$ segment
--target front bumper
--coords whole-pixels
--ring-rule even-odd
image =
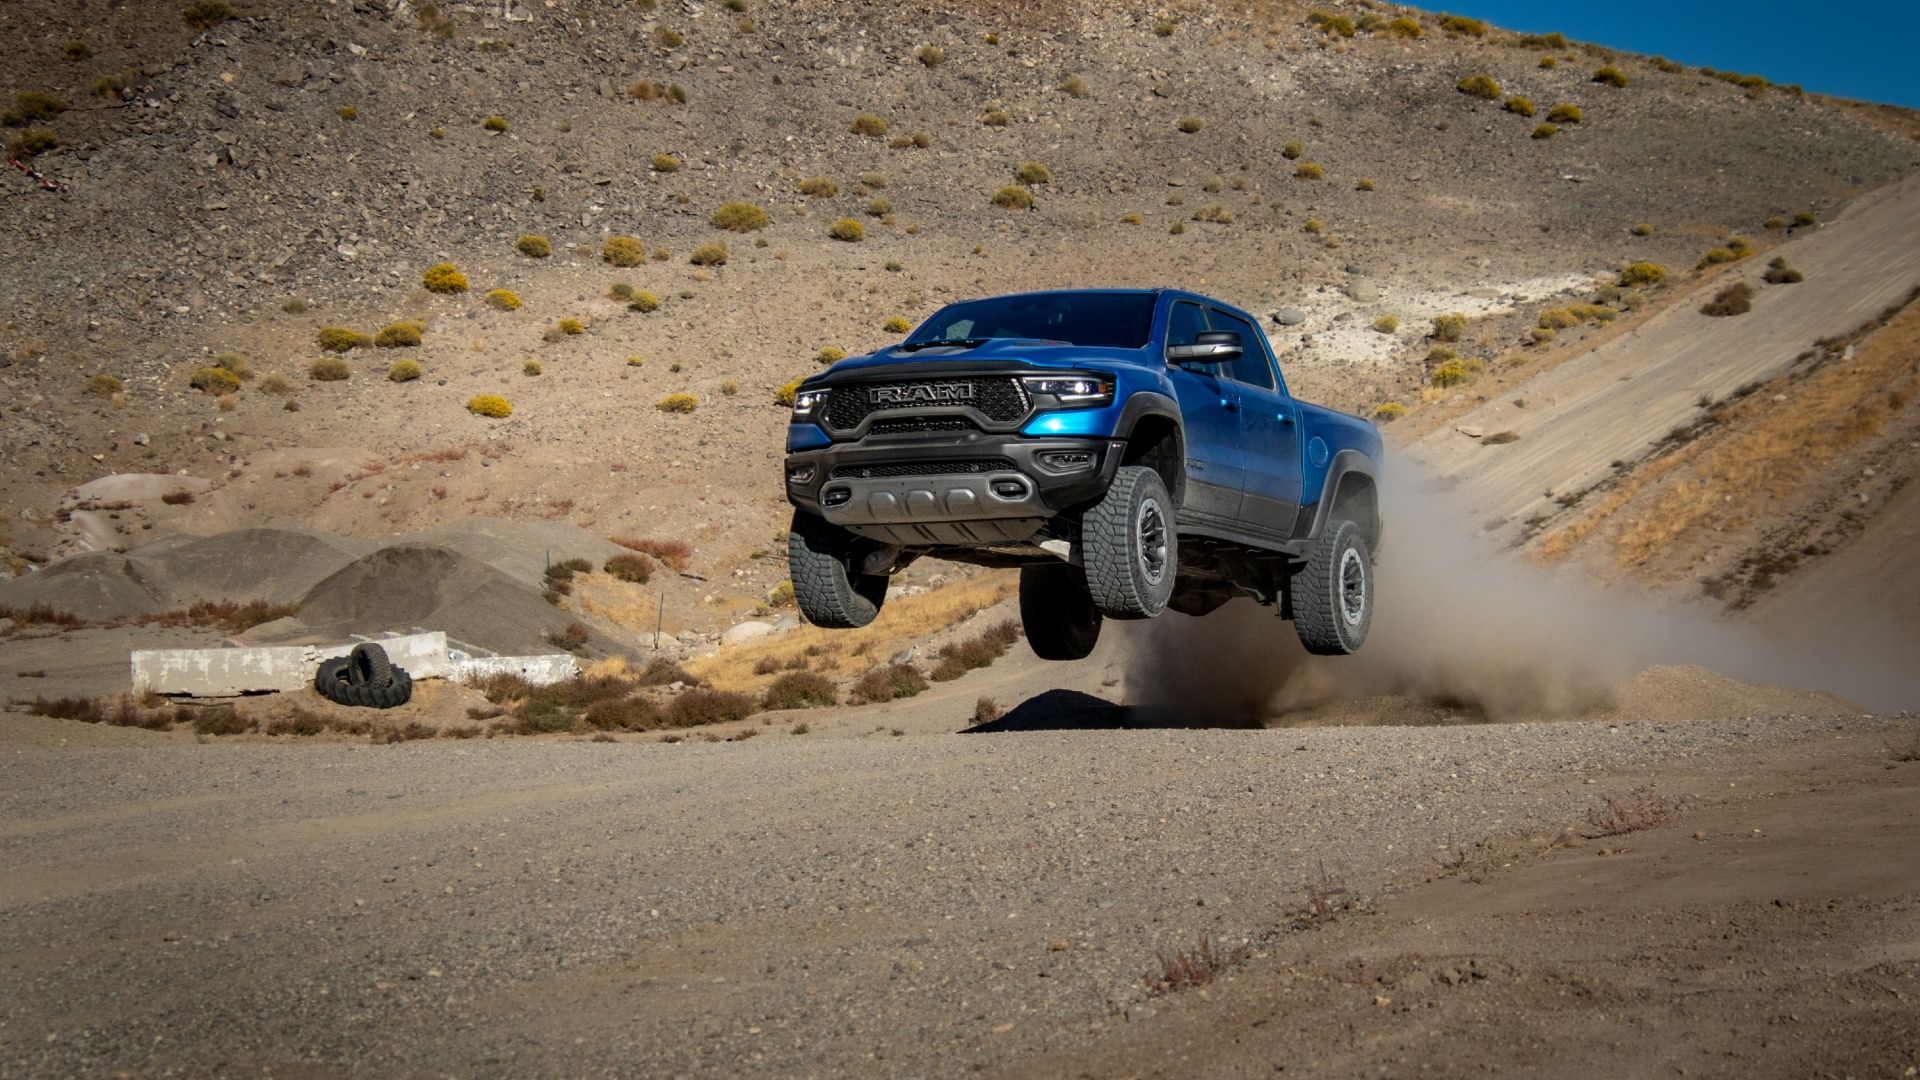
[[[865,536],[900,545],[977,545],[1019,543],[1031,538],[1054,515],[1098,497],[1112,481],[1125,443],[1108,439],[1036,438],[980,433],[967,438],[901,439],[875,437],[788,454],[785,471],[788,498],[794,505]],[[1075,463],[1063,466],[1056,455],[1073,455]]]

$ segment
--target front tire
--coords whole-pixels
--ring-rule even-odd
[[[1177,541],[1172,500],[1159,474],[1148,466],[1121,466],[1105,495],[1082,514],[1081,535],[1087,584],[1095,604],[1108,618],[1132,619],[1155,617],[1164,611],[1173,592],[1177,568]]]
[[[1092,600],[1085,577],[1079,569],[1064,562],[1022,566],[1020,580],[1019,603],[1024,632],[1035,655],[1044,660],[1070,661],[1083,659],[1090,654],[1097,643],[1102,625],[1102,614]]]
[[[1365,537],[1358,524],[1338,519],[1327,522],[1322,535],[1311,545],[1306,562],[1291,577],[1291,596],[1296,633],[1308,652],[1323,655],[1348,655],[1358,651],[1367,637],[1374,605],[1373,564]]]
[[[797,603],[805,619],[819,627],[840,629],[864,627],[876,618],[885,599],[889,582],[887,576],[861,573],[858,568],[872,547],[848,531],[808,512],[795,509],[789,536],[789,571]]]

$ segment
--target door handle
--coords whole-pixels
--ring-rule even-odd
[[[1239,408],[1238,402],[1230,399],[1221,399],[1221,405],[1224,410],[1230,412],[1237,412]]]
[[[1292,426],[1295,421],[1293,414],[1283,413],[1279,413],[1276,418],[1283,426]]]

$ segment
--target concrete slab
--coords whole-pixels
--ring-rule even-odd
[[[203,696],[224,696],[249,692],[294,690],[310,683],[321,660],[347,656],[353,646],[351,642],[337,645],[136,650],[130,656],[134,691]],[[380,643],[394,664],[407,670],[415,679],[451,677],[453,670],[445,633],[433,632],[380,639]]]
[[[466,681],[473,678],[505,673],[516,674],[536,685],[547,685],[577,676],[580,670],[576,658],[567,654],[508,657],[491,656],[457,659],[452,662],[454,680]]]

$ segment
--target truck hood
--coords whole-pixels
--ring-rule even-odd
[[[1069,369],[1093,365],[1123,364],[1152,367],[1148,350],[1077,346],[1061,342],[1032,339],[994,338],[972,348],[945,346],[907,350],[894,345],[869,354],[840,361],[810,381],[842,375],[876,374],[875,368],[896,368],[911,364],[922,370],[948,364],[957,368],[969,365],[1023,363],[1040,369]]]

